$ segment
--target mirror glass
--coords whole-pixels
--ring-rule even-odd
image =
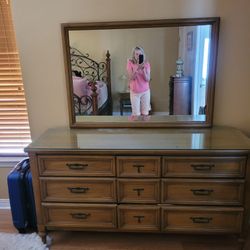
[[[71,121],[71,127],[83,127],[87,126],[106,127],[163,127],[212,126],[213,99],[219,22],[218,18],[162,20],[150,21],[126,22],[67,24],[62,25],[66,67],[68,83],[70,115]],[[150,108],[149,115],[146,120],[139,116],[135,121],[130,119],[132,110],[127,67],[128,60],[132,58],[133,50],[136,46],[144,49],[145,59],[150,65],[150,78],[149,82],[150,92]]]

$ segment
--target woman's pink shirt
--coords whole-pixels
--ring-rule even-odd
[[[149,88],[149,82],[144,79],[144,74],[142,69],[140,69],[137,74],[134,80],[130,80],[129,84],[130,90],[135,93],[142,93],[148,90]],[[136,71],[138,67],[138,65],[133,63],[131,60],[128,60],[127,65],[127,71],[132,73]],[[144,65],[145,69],[149,72],[150,72],[150,66],[149,62],[145,62]]]

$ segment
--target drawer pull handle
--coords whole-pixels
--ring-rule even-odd
[[[212,218],[210,217],[190,217],[190,218],[194,224],[195,223],[202,224],[206,224],[210,223],[211,220],[212,222]]]
[[[79,219],[86,219],[92,214],[88,213],[71,213],[72,218]]]
[[[70,164],[72,163],[67,163],[66,165],[69,169],[74,170],[81,170],[89,166],[87,165],[89,164],[82,164],[74,163]]]
[[[68,187],[68,191],[69,189],[71,193],[85,193],[90,189],[87,187]]]
[[[215,190],[211,189],[192,189],[189,191],[193,192],[194,195],[209,195]]]
[[[196,171],[211,171],[212,168],[216,166],[213,164],[191,164],[191,167]]]
[[[141,173],[142,172],[141,169],[144,168],[144,165],[133,165],[134,168],[137,168],[137,173]]]
[[[136,188],[132,190],[135,191],[136,191],[138,196],[140,196],[142,191],[144,191],[144,188]]]
[[[146,217],[142,216],[134,216],[134,218],[136,218],[138,222],[139,223],[143,222],[141,221]]]

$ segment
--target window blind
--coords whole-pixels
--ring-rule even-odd
[[[6,0],[0,0],[0,155],[5,155],[23,154],[23,148],[31,141],[30,136],[30,131],[27,112],[26,102],[24,92],[19,56],[16,44],[15,34],[12,19],[10,1]]]

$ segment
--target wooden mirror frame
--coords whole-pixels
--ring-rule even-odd
[[[67,87],[68,100],[70,123],[70,128],[122,128],[137,127],[141,128],[158,127],[171,127],[176,128],[193,127],[212,127],[213,121],[214,97],[218,46],[220,17],[207,17],[205,18],[191,18],[173,19],[151,20],[127,21],[103,22],[75,23],[65,23],[61,24],[65,67]],[[187,26],[196,26],[198,25],[211,25],[211,45],[209,65],[209,71],[207,84],[208,84],[206,95],[206,102],[207,106],[206,113],[206,117],[205,121],[200,121],[189,119],[189,116],[181,118],[175,115],[171,115],[164,117],[157,116],[157,118],[153,118],[146,122],[140,121],[133,122],[128,121],[127,117],[115,116],[87,116],[83,118],[87,121],[79,122],[76,121],[76,116],[74,112],[73,91],[72,76],[71,67],[69,39],[69,32],[73,30],[94,30],[117,29],[142,28],[172,27]]]

